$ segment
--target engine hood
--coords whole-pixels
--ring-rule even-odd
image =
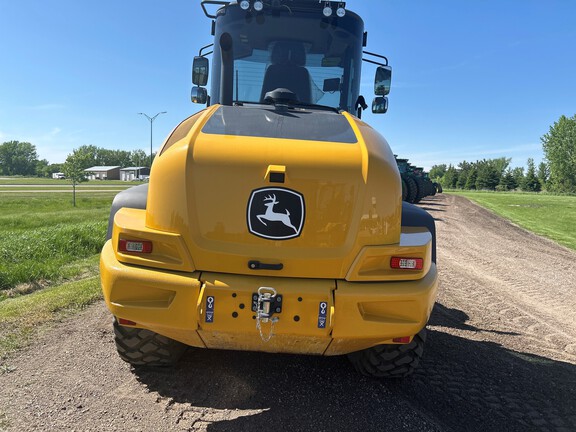
[[[242,107],[214,106],[182,123],[168,140],[154,164],[151,177],[146,223],[150,228],[181,233],[189,249],[196,268],[201,271],[298,277],[343,278],[363,246],[398,243],[400,237],[401,185],[394,158],[384,138],[366,124],[346,113],[306,110],[277,110],[272,107]]]

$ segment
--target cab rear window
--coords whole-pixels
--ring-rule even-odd
[[[348,143],[357,143],[357,138],[348,121],[343,115],[333,112],[310,110],[295,110],[279,111],[271,108],[221,106],[211,117],[203,127],[202,132],[208,134],[242,136],[318,141]]]

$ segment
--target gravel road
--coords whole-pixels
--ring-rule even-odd
[[[410,378],[396,381],[380,381],[357,376],[346,359],[201,350],[190,350],[175,369],[134,371],[116,356],[110,318],[102,302],[44,332],[32,346],[10,358],[0,374],[0,430],[19,431],[249,431],[262,430],[289,431],[576,431],[576,253],[518,228],[460,197],[440,194],[421,203],[437,220],[440,294],[429,325],[428,340],[421,368]]]

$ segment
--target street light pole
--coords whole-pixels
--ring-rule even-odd
[[[164,111],[165,112],[158,112],[155,116],[151,117],[146,114],[141,112],[137,114],[145,116],[150,122],[150,169],[152,165],[153,144],[153,133],[152,135],[153,129],[153,122],[160,114],[164,114],[168,112]]]

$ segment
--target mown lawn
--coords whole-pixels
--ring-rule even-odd
[[[77,195],[77,207],[72,206],[71,195],[56,193],[2,193],[0,188],[0,300],[6,297],[7,290],[13,290],[20,285],[31,284],[44,287],[76,278],[80,275],[97,272],[97,259],[86,265],[84,259],[97,256],[104,244],[110,207],[115,192],[101,193],[87,193]]]
[[[482,206],[526,229],[555,241],[576,251],[576,196],[561,196],[531,193],[520,193],[457,191],[450,191],[452,193],[464,196],[476,202]]]

